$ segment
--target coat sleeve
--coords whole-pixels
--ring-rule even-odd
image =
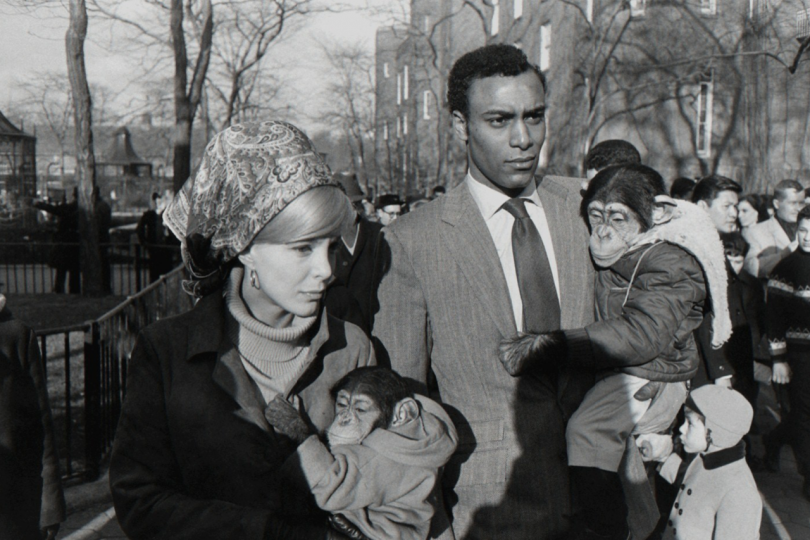
[[[788,327],[788,318],[795,308],[792,304],[793,296],[795,292],[793,284],[787,280],[780,277],[781,269],[785,266],[781,264],[774,269],[773,276],[768,280],[766,309],[768,325],[768,332],[769,352],[774,361],[785,361],[787,352],[786,336]]]
[[[128,537],[134,540],[197,540],[201,538],[238,538],[244,540],[287,539],[326,539],[326,529],[306,526],[292,527],[267,510],[241,506],[223,501],[198,498],[186,492],[178,463],[173,452],[164,396],[164,375],[158,354],[143,332],[139,337],[130,360],[126,399],[123,406],[112,454],[110,470],[110,483],[116,514],[122,528]]]
[[[36,388],[44,434],[43,441],[43,457],[42,478],[43,482],[42,503],[40,518],[40,526],[44,527],[58,524],[64,521],[66,510],[64,494],[61,479],[61,473],[54,435],[53,423],[44,368],[36,338],[33,331],[27,330],[27,345],[25,353],[28,358],[28,364],[34,384]]]
[[[642,365],[654,359],[673,341],[675,331],[680,328],[684,321],[705,300],[706,292],[703,274],[695,259],[682,250],[654,247],[641,265],[621,313],[589,325],[582,330],[566,331],[570,357],[573,364],[588,368],[597,369]],[[654,264],[649,261],[654,258]]]
[[[378,292],[379,309],[374,322],[374,332],[378,363],[382,365],[389,365],[401,375],[416,380],[420,385],[419,391],[425,393],[430,368],[429,355],[429,322],[427,308],[421,285],[409,255],[394,231],[390,229],[384,229],[378,253],[379,260],[377,266],[382,275]]]

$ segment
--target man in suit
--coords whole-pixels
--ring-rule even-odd
[[[773,206],[776,214],[770,219],[750,227],[747,240],[751,246],[745,260],[745,268],[750,274],[760,278],[767,278],[773,268],[784,258],[795,250],[797,245],[796,236],[798,212],[803,208],[805,196],[804,188],[795,180],[788,179],[780,182],[775,186]]]
[[[442,401],[459,430],[459,450],[446,467],[443,482],[443,505],[434,517],[431,535],[445,538],[564,539],[568,528],[569,488],[564,433],[566,417],[574,411],[586,389],[587,377],[561,372],[557,375],[512,378],[498,360],[499,341],[529,328],[579,328],[593,320],[593,267],[588,254],[588,232],[579,215],[579,183],[547,177],[539,181],[534,177],[545,136],[545,78],[520,50],[510,45],[490,45],[468,53],[458,60],[449,74],[448,95],[456,134],[467,145],[468,173],[462,182],[446,194],[399,219],[384,230],[382,277],[374,334],[381,346],[379,352],[398,373],[416,380],[421,390]]]

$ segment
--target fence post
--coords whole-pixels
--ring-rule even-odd
[[[101,458],[101,352],[99,325],[95,320],[85,332],[84,357],[85,425],[85,476],[87,481],[95,480],[98,476]]]
[[[142,279],[141,275],[142,271],[141,246],[140,244],[135,244],[135,264],[136,286],[135,292],[139,292],[142,288]],[[131,290],[130,295],[134,293]]]

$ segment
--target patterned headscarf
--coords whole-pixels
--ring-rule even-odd
[[[195,257],[189,253],[190,244],[205,244],[207,251],[205,259],[223,264],[231,260],[244,250],[268,222],[298,196],[315,187],[327,185],[337,186],[328,167],[305,134],[295,126],[281,121],[265,121],[233,125],[216,135],[207,146],[203,159],[196,176],[189,178],[163,213],[164,223],[181,242],[184,262],[194,278],[203,278],[208,269],[195,268]]]

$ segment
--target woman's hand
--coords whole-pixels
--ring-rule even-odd
[[[772,382],[778,384],[788,384],[790,381],[792,373],[790,367],[788,363],[784,361],[774,361],[773,365],[772,376]]]
[[[268,422],[276,431],[288,437],[298,445],[304,442],[314,432],[301,416],[299,412],[279,393],[268,405],[264,412],[265,417]]]

